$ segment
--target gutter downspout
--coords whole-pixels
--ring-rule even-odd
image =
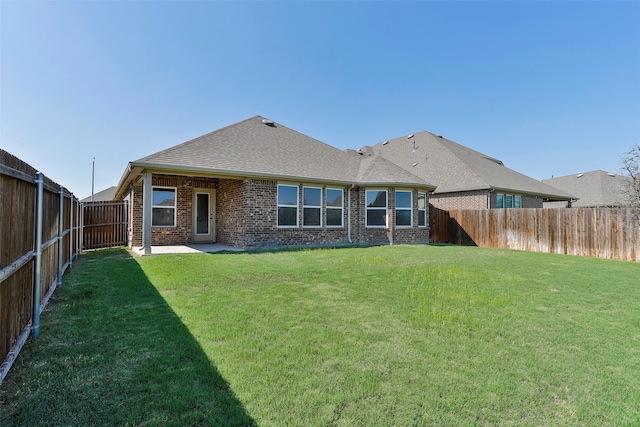
[[[492,194],[495,190],[494,188],[490,188],[488,192],[489,194],[489,196],[487,200],[487,209],[491,209],[491,192]]]
[[[348,234],[348,241],[351,245],[353,242],[351,238],[351,189],[355,187],[355,184],[352,183],[350,187],[348,189],[348,222],[347,226]]]

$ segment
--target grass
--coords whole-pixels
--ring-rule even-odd
[[[68,274],[42,317],[41,338],[29,341],[0,389],[0,425],[306,425],[399,425],[640,425],[640,264],[588,258],[452,246],[397,246],[386,247],[230,254],[173,255],[131,258],[123,249],[85,254]]]

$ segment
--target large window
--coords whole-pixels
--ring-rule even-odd
[[[422,192],[418,192],[418,227],[426,227],[427,223],[427,197],[426,193]]]
[[[285,185],[279,184],[277,191],[277,206],[278,214],[277,223],[279,227],[298,227],[298,186],[290,185]]]
[[[366,227],[387,227],[387,190],[366,190]]]
[[[396,226],[401,227],[412,227],[412,191],[395,191],[396,211]]]
[[[303,187],[303,226],[308,227],[322,227],[322,217],[321,213],[322,209],[322,189],[314,187]]]
[[[343,227],[343,189],[336,189],[326,188],[326,217],[327,227]]]
[[[152,226],[157,227],[175,227],[176,221],[176,188],[168,188],[154,187],[152,190]]]

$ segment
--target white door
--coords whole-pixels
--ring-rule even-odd
[[[193,199],[193,223],[192,227],[193,231],[193,242],[215,242],[215,190],[205,189],[195,189]]]

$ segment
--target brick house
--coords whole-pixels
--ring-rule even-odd
[[[129,243],[149,254],[152,245],[173,245],[193,243],[218,243],[241,248],[311,245],[418,243],[429,241],[428,196],[435,186],[380,156],[366,156],[353,152],[343,151],[259,116],[248,119],[129,163],[117,187],[115,198],[127,200],[130,212]]]
[[[358,152],[371,155],[380,155],[422,179],[438,187],[429,199],[432,205],[442,210],[459,209],[524,208],[542,208],[544,202],[553,201],[568,202],[576,198],[557,188],[552,187],[508,168],[499,160],[429,132],[425,131],[381,142],[373,146],[364,146]]]

